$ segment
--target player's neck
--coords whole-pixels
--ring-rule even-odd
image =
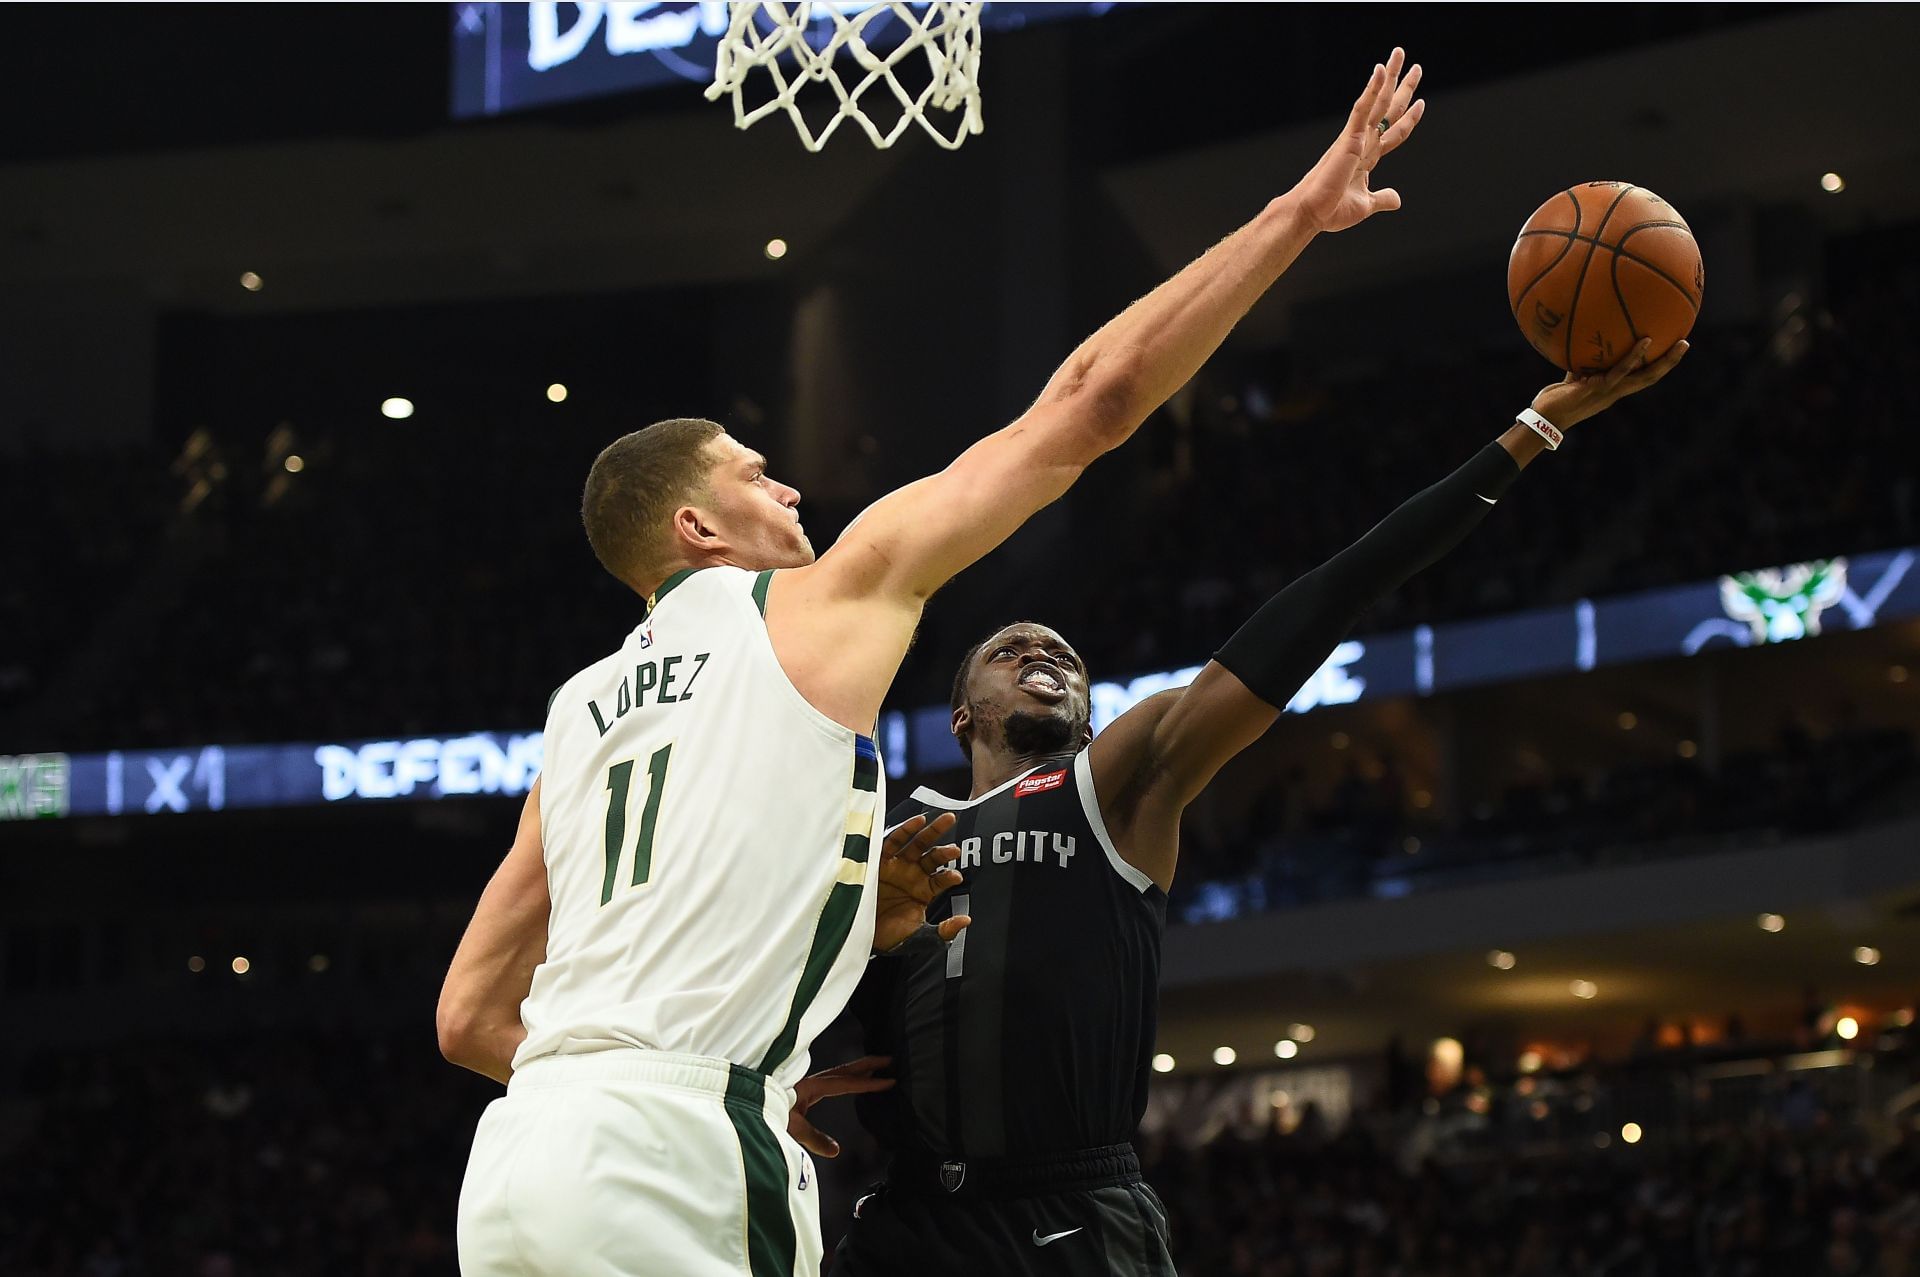
[[[1069,749],[1029,754],[1020,754],[986,750],[976,747],[972,761],[972,780],[969,798],[977,798],[1047,761],[1071,757],[1075,751]]]

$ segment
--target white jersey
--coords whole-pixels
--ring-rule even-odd
[[[527,1031],[514,1068],[543,1056],[632,1046],[730,1061],[789,1085],[805,1074],[808,1043],[842,1010],[863,970],[872,941],[876,874],[875,821],[884,808],[882,770],[872,740],[833,722],[804,700],[776,660],[762,615],[770,573],[718,567],[674,574],[657,590],[648,616],[617,652],[577,673],[554,694],[546,722],[540,819],[551,906],[547,951],[520,1011]]]

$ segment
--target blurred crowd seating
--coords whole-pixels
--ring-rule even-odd
[[[600,442],[632,421],[609,419],[559,433],[500,403],[377,430],[312,419],[284,437],[193,436],[179,457],[39,458],[0,468],[0,497],[33,544],[0,585],[0,734],[14,751],[450,732],[536,723],[551,689],[637,621],[641,606],[594,565],[577,526],[578,486]],[[1368,614],[1365,631],[1708,577],[1713,573],[1920,541],[1913,498],[1920,463],[1897,396],[1920,357],[1901,334],[1920,294],[1920,268],[1910,266],[1861,275],[1824,308],[1804,304],[1776,330],[1703,332],[1680,374],[1576,432],[1571,444],[1524,479],[1477,535]],[[990,598],[1063,628],[1103,678],[1203,658],[1266,598],[1485,443],[1550,370],[1525,351],[1439,364],[1291,370],[1268,356],[1224,357],[1072,496],[1044,554],[1062,569],[997,575]],[[896,686],[895,705],[942,700],[960,645],[1005,616],[949,616],[939,601]],[[855,508],[810,507],[808,525],[824,546]]]
[[[1174,884],[1169,917],[1197,922],[1360,895],[1393,895],[1516,874],[1560,871],[1775,838],[1812,835],[1864,823],[1881,813],[1875,803],[1891,794],[1894,810],[1910,804],[1917,743],[1911,733],[1895,729],[1837,731],[1819,740],[1791,721],[1772,748],[1729,756],[1715,772],[1696,758],[1569,775],[1515,785],[1448,824],[1430,819],[1410,802],[1405,781],[1390,764],[1370,771],[1354,762],[1329,794],[1310,793],[1298,767],[1269,781],[1237,827],[1190,819],[1183,828],[1181,871]]]
[[[1920,1137],[1909,1127],[1864,1121],[1852,1065],[1787,1076],[1711,1120],[1656,1122],[1637,1096],[1698,1092],[1697,1060],[1674,1054],[1563,1074],[1511,1075],[1492,1085],[1474,1072],[1436,1096],[1423,1085],[1387,1087],[1337,1125],[1312,1108],[1288,1121],[1273,1115],[1207,1130],[1163,1126],[1141,1143],[1147,1179],[1167,1204],[1182,1277],[1906,1277],[1920,1260]],[[0,1134],[0,1270],[16,1277],[424,1277],[455,1272],[453,1217],[473,1124],[495,1088],[440,1061],[425,1030],[405,1035],[254,1034],[242,1040],[130,1042],[114,1050],[44,1056],[30,1064]],[[847,1145],[843,1158],[820,1164],[829,1250],[855,1197],[879,1165],[840,1101],[817,1114]],[[1883,1041],[1875,1070],[1889,1086],[1912,1074],[1898,1036]],[[1646,1120],[1644,1140],[1633,1146],[1603,1133],[1635,1110]]]

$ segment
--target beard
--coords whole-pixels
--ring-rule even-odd
[[[1028,711],[1015,711],[1007,716],[1003,723],[1003,735],[1008,750],[1015,755],[1033,756],[1068,752],[1075,748],[1084,733],[1085,724],[1063,715],[1033,713]]]

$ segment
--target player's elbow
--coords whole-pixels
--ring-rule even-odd
[[[461,1006],[460,1000],[443,995],[436,1011],[436,1029],[439,1048],[444,1058],[449,1062],[462,1067],[471,1067],[482,1037],[477,1018],[470,1007]]]
[[[1124,443],[1155,405],[1148,402],[1147,375],[1138,350],[1127,348],[1103,353],[1088,369],[1069,394],[1077,413],[1102,454]]]

